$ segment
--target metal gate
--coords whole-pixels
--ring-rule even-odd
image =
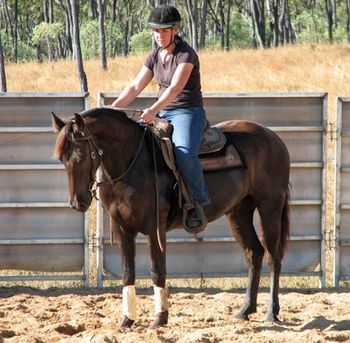
[[[62,163],[52,158],[56,135],[51,126],[51,112],[64,116],[70,117],[73,113],[87,109],[87,94],[42,93],[38,94],[22,93],[2,93],[0,97],[0,256],[0,269],[6,269],[45,272],[41,274],[23,276],[13,275],[0,277],[0,281],[21,280],[85,280],[86,285],[88,281],[88,238],[87,217],[70,209],[67,200],[67,178]],[[64,272],[78,272],[66,276]],[[50,272],[62,272],[59,276]]]
[[[232,94],[204,94],[204,102],[208,117],[212,124],[225,120],[238,119],[254,120],[274,130],[287,144],[291,157],[291,237],[287,253],[284,260],[282,272],[285,275],[304,275],[319,276],[322,286],[325,282],[325,253],[323,236],[325,231],[325,201],[326,159],[327,97],[325,93],[310,94],[260,94],[238,95]],[[201,240],[197,241],[183,230],[171,231],[167,236],[167,269],[169,277],[199,277],[234,276],[246,275],[246,264],[241,249],[232,237],[226,219],[222,218],[209,224],[205,231],[199,235]],[[105,279],[121,277],[120,258],[117,247],[110,245],[109,216],[98,206],[98,224],[96,236],[98,255],[97,262],[98,284],[102,285]],[[137,236],[136,271],[138,278],[148,278],[150,274],[149,270],[150,260],[146,241],[143,237]],[[144,95],[135,100],[130,108],[145,108],[154,102],[156,95]],[[110,105],[119,94],[103,93],[99,95],[99,106]],[[259,219],[256,215],[255,226],[259,228]],[[264,265],[264,273],[268,266]],[[104,274],[104,269],[109,275]]]
[[[339,97],[337,100],[337,121],[336,119],[337,127],[336,160],[335,197],[335,238],[333,286],[338,287],[341,280],[350,280],[350,152],[350,97]]]

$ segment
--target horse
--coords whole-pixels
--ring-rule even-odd
[[[159,148],[154,143],[152,133],[127,115],[124,111],[104,107],[91,109],[80,113],[76,113],[68,120],[60,118],[53,113],[52,121],[57,133],[54,155],[61,160],[67,170],[70,205],[73,209],[83,212],[87,211],[94,195],[93,185],[96,181],[96,171],[100,167],[102,174],[101,180],[97,185],[100,189],[100,198],[111,219],[111,227],[121,253],[122,275],[123,287],[121,328],[131,328],[136,318],[135,291],[135,238],[139,232],[147,237],[151,261],[151,277],[153,284],[155,299],[155,315],[150,329],[158,329],[168,323],[168,290],[166,286],[166,232],[175,228],[181,228],[182,222],[177,193],[174,189],[175,179],[173,174],[165,163]],[[204,206],[205,215],[209,222],[226,215],[233,235],[243,250],[248,268],[248,283],[244,303],[235,318],[249,321],[249,315],[257,311],[257,298],[264,254],[267,258],[271,281],[270,286],[270,299],[267,312],[266,321],[277,322],[280,309],[278,293],[282,261],[289,236],[289,189],[290,157],[286,146],[275,132],[253,121],[237,120],[230,120],[214,125],[226,135],[227,143],[235,146],[243,162],[243,167],[222,169],[204,173],[212,204]],[[259,238],[253,224],[253,216],[256,209],[259,213],[262,233]]]

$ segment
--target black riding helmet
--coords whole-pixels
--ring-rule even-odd
[[[161,5],[163,6],[156,7],[153,9],[150,15],[149,20],[149,27],[152,29],[159,29],[176,28],[180,27],[181,17],[178,11],[175,7],[166,5]]]

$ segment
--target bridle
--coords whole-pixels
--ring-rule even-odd
[[[127,175],[134,165],[139,155],[144,142],[146,133],[148,126],[145,124],[142,136],[136,151],[132,160],[129,165],[121,175],[116,178],[112,178],[103,165],[103,158],[104,154],[103,150],[99,147],[86,125],[84,125],[84,128],[80,131],[81,137],[74,137],[74,141],[82,141],[86,140],[88,142],[89,152],[91,164],[91,181],[89,185],[89,191],[92,197],[98,200],[97,195],[97,190],[101,185],[108,184],[112,184],[112,190],[114,190],[113,184],[123,179]],[[155,143],[153,138],[153,156],[155,172],[156,196],[156,205],[157,227],[157,238],[160,250],[164,253],[165,249],[161,240],[160,226],[159,211],[159,194],[157,173],[156,168]],[[96,182],[96,172],[99,166],[102,167],[104,172],[108,179],[105,181]],[[93,162],[97,159],[97,155],[99,157],[99,161],[97,165]],[[70,121],[70,125],[77,122],[73,119]],[[95,183],[96,187],[94,188]]]
[[[120,181],[127,175],[134,165],[140,153],[145,137],[147,129],[147,126],[145,126],[142,136],[134,156],[129,165],[121,175],[115,178],[112,178],[103,165],[103,158],[104,154],[103,150],[99,147],[94,138],[91,134],[86,124],[84,128],[80,131],[81,137],[74,137],[74,141],[88,141],[89,154],[91,163],[91,181],[89,185],[89,191],[92,197],[98,200],[97,195],[97,190],[100,186],[108,183],[113,184]],[[107,180],[98,182],[96,180],[96,172],[99,166],[101,166],[104,172],[107,177]],[[71,119],[71,124],[75,123],[75,119]],[[98,156],[99,160],[96,166],[95,162]],[[94,189],[94,185],[96,186]]]

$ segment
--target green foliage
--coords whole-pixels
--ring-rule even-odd
[[[31,60],[35,58],[35,49],[31,46],[27,44],[23,41],[18,41],[17,47],[18,61],[20,61]],[[3,48],[4,56],[5,60],[11,60],[12,58],[12,42],[9,35],[7,34],[6,34],[5,30],[0,30],[1,40]]]
[[[35,59],[35,50],[33,47],[26,44],[22,41],[20,41],[19,40],[17,50],[18,48],[18,60],[21,62],[33,60]]]
[[[85,59],[100,57],[99,23],[98,20],[86,20],[81,24],[80,35],[82,54]],[[105,34],[106,44],[107,56],[114,56],[115,54],[122,53],[122,49],[123,35],[121,31],[116,24],[109,20],[105,20]]]
[[[60,23],[51,23],[41,22],[41,23],[34,27],[33,32],[32,41],[34,45],[42,45],[46,43],[53,42],[62,34],[64,33],[64,29],[62,24]]]
[[[98,21],[96,20],[89,20],[91,21],[86,21],[81,25],[80,32],[80,39],[81,47],[83,58],[88,58],[86,59],[93,58],[99,56],[99,32]]]
[[[146,52],[151,50],[152,46],[152,37],[149,29],[144,29],[143,31],[132,36],[131,41],[131,51],[136,54]]]
[[[304,11],[296,17],[295,22],[297,27],[300,32],[298,36],[298,42],[303,43],[318,43],[323,42],[328,40],[327,31],[327,20],[325,15],[319,11],[305,11]]]
[[[233,47],[240,48],[247,48],[251,46],[251,42],[252,40],[251,36],[252,34],[250,25],[241,16],[237,14],[232,19],[230,30],[231,30],[231,44]]]

